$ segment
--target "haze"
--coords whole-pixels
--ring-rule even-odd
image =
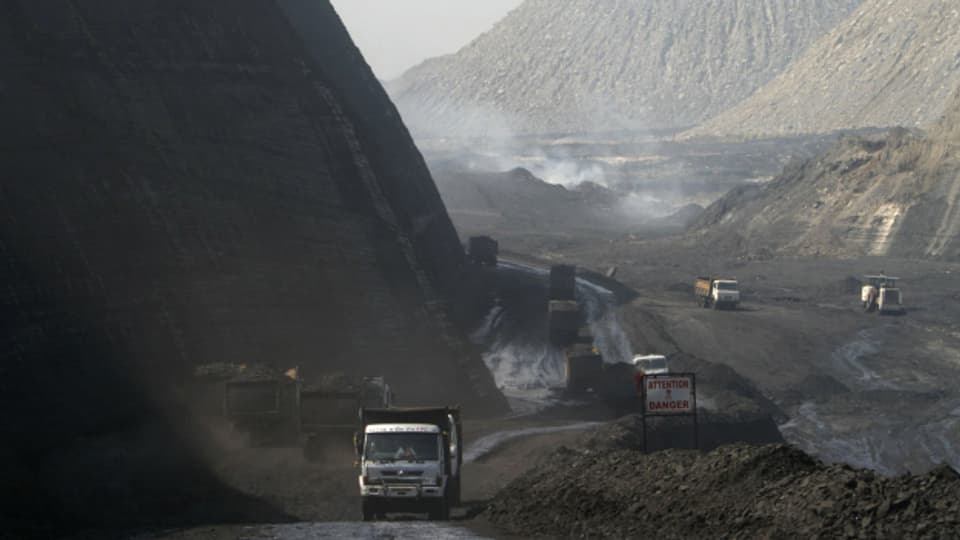
[[[520,4],[522,0],[487,0],[480,2],[469,0],[338,0],[330,0],[356,43],[378,78],[385,80],[396,78],[406,70],[428,58],[455,52],[492,26],[509,11]]]

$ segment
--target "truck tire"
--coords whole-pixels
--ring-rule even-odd
[[[453,481],[452,479],[452,485],[450,488],[450,501],[449,506],[459,506],[461,503],[461,487],[460,478],[458,474]]]
[[[444,496],[437,501],[429,511],[429,519],[433,521],[445,521],[449,520],[450,514],[448,501],[448,497]]]
[[[374,521],[377,515],[374,505],[371,501],[366,500],[362,500],[361,506],[362,520],[366,522],[366,521]]]

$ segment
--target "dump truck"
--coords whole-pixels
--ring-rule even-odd
[[[389,513],[425,513],[433,520],[449,520],[450,508],[460,504],[462,451],[462,427],[459,407],[360,409],[361,426],[355,437],[355,449],[360,462],[359,483],[361,498],[361,513],[364,521],[384,518]]]
[[[469,260],[473,263],[479,265],[483,265],[496,266],[498,257],[498,242],[489,236],[475,236],[469,238],[467,252]]]
[[[724,309],[722,308],[736,309],[740,302],[740,293],[738,287],[738,281],[734,278],[725,278],[697,277],[694,286],[695,295],[699,305],[705,308]]]
[[[575,293],[576,277],[576,267],[568,265],[555,265],[550,268],[549,281],[547,315],[548,338],[551,344],[558,347],[563,347],[576,341],[578,332],[583,322]]]
[[[603,368],[603,360],[599,351],[591,344],[579,343],[568,347],[564,351],[564,366],[565,388],[568,393],[575,394],[580,394],[592,389],[598,384]]]
[[[289,444],[297,438],[296,418],[300,382],[297,369],[294,368],[278,375],[272,369],[261,367],[252,367],[241,371],[236,376],[224,383],[223,404],[224,414],[238,432],[247,434],[251,446],[280,445]]]
[[[881,314],[898,313],[903,313],[902,294],[896,284],[899,278],[882,274],[875,275],[864,275],[865,284],[861,286],[861,302],[865,312],[876,311]]]
[[[309,461],[315,461],[329,452],[335,452],[340,449],[349,450],[349,441],[359,419],[360,411],[365,408],[388,408],[393,406],[394,400],[393,392],[383,377],[367,376],[352,376],[338,374],[322,377],[312,384],[302,386],[299,396],[299,431],[302,437],[303,455]]]
[[[549,281],[549,300],[559,300],[574,301],[576,298],[575,294],[576,276],[576,267],[569,265],[555,265],[550,268]]]
[[[577,302],[569,300],[549,300],[548,305],[548,332],[549,342],[558,347],[562,347],[574,342],[578,339],[578,332],[582,323],[580,310]]]
[[[565,391],[569,396],[579,396],[590,395],[609,406],[618,417],[627,412],[635,412],[639,406],[639,400],[636,388],[636,369],[634,364],[626,362],[605,362],[600,352],[595,347],[582,344],[576,344],[564,349],[564,359]]]

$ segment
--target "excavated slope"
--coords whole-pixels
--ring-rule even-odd
[[[691,240],[713,249],[757,255],[769,254],[850,256],[875,255],[960,259],[960,161],[957,150],[960,145],[960,95],[958,91],[951,99],[947,112],[925,137],[897,128],[884,137],[845,137],[837,146],[817,158],[788,169],[768,185],[734,190],[709,207],[692,227]]]
[[[276,512],[221,487],[193,450],[199,435],[179,397],[195,366],[220,362],[261,362],[281,368],[299,365],[306,375],[335,369],[386,376],[406,403],[462,403],[469,413],[502,410],[504,403],[482,361],[446,321],[442,301],[456,293],[464,254],[426,167],[395,110],[327,1],[206,0],[202,2],[11,0],[0,6],[0,58],[6,75],[0,83],[0,164],[5,175],[0,190],[0,307],[4,345],[0,358],[0,486],[3,492],[0,528],[15,536],[56,537],[61,528],[138,526],[147,523],[280,519]]]
[[[387,87],[404,118],[417,135],[472,132],[494,137],[514,132],[573,132],[685,127],[699,123],[741,101],[782,71],[789,63],[853,9],[861,0],[599,0],[527,0],[489,31],[455,54],[432,59],[408,71]]]
[[[815,44],[787,70],[747,100],[707,123],[691,131],[689,135],[710,135],[755,137],[790,134],[821,133],[844,129],[896,126],[923,126],[935,121],[942,112],[949,96],[960,84],[960,32],[955,31],[960,23],[960,6],[952,0],[866,0],[853,14]]]

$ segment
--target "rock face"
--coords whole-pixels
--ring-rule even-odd
[[[692,227],[691,239],[706,246],[751,254],[827,255],[832,256],[886,255],[957,260],[960,256],[960,164],[955,153],[960,137],[956,127],[960,121],[960,93],[955,93],[944,116],[924,137],[899,128],[882,137],[846,137],[835,147],[817,158],[787,169],[782,175],[767,185],[734,190],[706,209]]]
[[[688,127],[711,117],[744,99],[783,70],[798,55],[849,13],[860,0],[663,0],[640,2],[633,0],[527,0],[493,28],[456,54],[425,61],[387,87],[408,124],[416,134],[447,134],[467,132],[489,136],[511,133],[575,132]]]
[[[942,112],[949,96],[960,84],[960,35],[955,31],[960,19],[960,9],[952,0],[921,0],[906,2],[891,0],[866,0],[855,12],[815,44],[787,70],[742,103],[702,126],[691,131],[688,135],[725,135],[754,137],[790,134],[821,133],[844,129],[897,126],[916,127],[934,122]]]
[[[193,455],[175,427],[190,423],[179,403],[179,385],[199,363],[262,362],[283,368],[299,364],[306,375],[334,369],[385,375],[406,403],[461,403],[474,412],[498,410],[504,404],[482,362],[447,321],[443,306],[461,280],[462,250],[430,175],[391,103],[364,62],[328,2],[217,0],[200,2],[15,0],[0,7],[0,52],[6,71],[0,83],[0,148],[4,178],[0,193],[0,240],[4,350],[0,359],[4,515],[29,520],[35,513],[51,523],[134,524],[200,513],[194,480],[174,481]],[[117,491],[128,471],[138,471],[138,484],[151,484],[153,468],[133,463],[87,483],[70,481],[81,466],[57,461],[62,454],[97,456],[97,441],[149,424],[157,438],[149,443],[158,453],[180,456],[154,490]],[[83,514],[87,489],[110,516]],[[172,507],[141,500],[146,492],[169,495]],[[213,488],[203,496],[220,497]]]

